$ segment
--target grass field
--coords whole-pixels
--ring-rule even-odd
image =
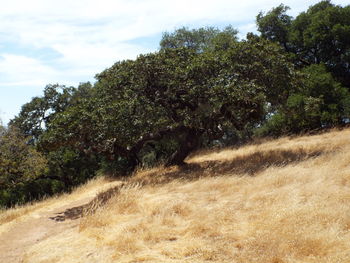
[[[350,262],[350,129],[339,131],[335,130],[324,134],[291,138],[284,138],[249,145],[235,149],[225,149],[199,152],[190,157],[186,167],[160,167],[148,170],[139,170],[104,204],[93,213],[88,214],[81,219],[78,226],[46,239],[32,246],[26,252],[23,262],[180,262],[252,262],[271,263],[294,262]],[[98,187],[100,181],[96,181],[91,187]],[[27,207],[25,211],[23,217],[31,209]],[[48,201],[47,205],[54,205]]]

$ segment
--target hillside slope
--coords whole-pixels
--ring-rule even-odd
[[[78,221],[74,218],[56,222],[57,226],[65,222],[79,222],[63,231],[53,233],[25,248],[22,262],[191,262],[350,262],[350,129],[340,131],[334,131],[319,135],[280,139],[263,143],[245,146],[238,149],[228,149],[198,153],[189,158],[187,167],[156,168],[137,172],[123,186],[109,192],[110,199],[95,211],[86,215]],[[12,224],[12,229],[22,220],[20,216],[16,221],[4,224]],[[0,215],[0,220],[11,213],[8,211]],[[0,235],[5,235],[9,230],[0,231]],[[51,203],[43,206],[48,209]]]

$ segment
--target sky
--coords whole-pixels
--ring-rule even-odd
[[[69,86],[76,86],[83,82],[94,82],[94,76],[118,61],[125,59],[135,59],[137,55],[157,51],[163,31],[171,32],[180,27],[185,26],[191,28],[210,26],[221,28],[230,25],[239,30],[239,35],[242,39],[248,32],[256,32],[255,17],[261,11],[265,12],[282,3],[292,8],[287,14],[294,16],[320,1],[308,0],[204,0],[93,0],[12,0],[2,3],[0,11],[0,119],[4,125],[19,112],[23,104],[30,101],[32,97],[42,95],[43,90],[47,84],[59,84]],[[333,0],[332,3],[344,6],[349,4],[349,0]]]

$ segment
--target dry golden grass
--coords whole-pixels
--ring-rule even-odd
[[[26,254],[24,262],[216,262],[259,262],[263,263],[302,262],[350,262],[350,129],[340,131],[334,131],[320,135],[295,138],[285,138],[235,149],[228,149],[198,153],[190,158],[187,167],[157,168],[138,172],[105,204],[92,214],[85,217],[81,220],[79,228],[48,238],[32,247]]]

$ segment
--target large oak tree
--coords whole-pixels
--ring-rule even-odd
[[[224,39],[217,39],[217,43],[226,43],[220,49],[218,45],[214,48],[197,50],[191,47],[163,48],[158,52],[139,56],[136,60],[130,60],[118,62],[110,68],[97,75],[97,82],[92,89],[90,98],[58,114],[48,126],[48,130],[42,137],[42,144],[46,147],[58,147],[73,146],[88,154],[101,154],[111,161],[126,160],[128,166],[133,167],[141,162],[140,155],[146,146],[169,142],[172,146],[168,152],[167,165],[182,164],[189,153],[198,147],[204,140],[211,141],[219,139],[224,135],[225,130],[232,129],[242,130],[248,125],[258,124],[265,118],[267,105],[272,107],[287,99],[289,93],[295,86],[296,74],[281,48],[267,41],[254,38],[242,42],[233,41],[227,42],[227,34]]]

